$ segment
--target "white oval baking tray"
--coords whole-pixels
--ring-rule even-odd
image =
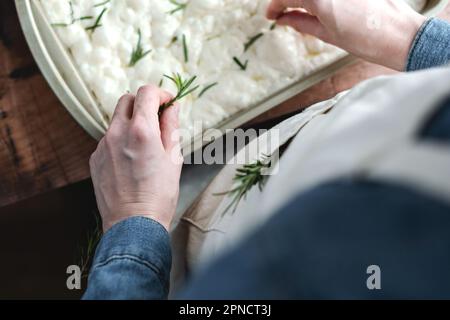
[[[69,54],[62,45],[51,26],[46,19],[38,0],[15,0],[20,22],[29,46],[40,69],[53,90],[67,110],[84,129],[94,138],[98,140],[105,134],[108,124],[107,117],[101,111],[91,93],[80,76]],[[324,67],[310,75],[274,94],[259,103],[239,112],[217,125],[216,128],[225,134],[226,130],[237,128],[330,76],[342,68],[356,61],[350,54],[346,56]],[[185,154],[193,152],[211,141],[214,137],[206,132],[196,136],[182,146]],[[436,15],[446,7],[448,0],[429,0],[423,13],[428,16]],[[217,129],[213,134],[217,139]]]

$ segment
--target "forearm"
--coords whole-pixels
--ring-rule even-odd
[[[430,68],[432,67],[441,66],[450,63],[450,23],[436,18],[433,18],[426,21],[420,29],[415,38],[409,54],[406,69],[408,71],[412,71]]]
[[[140,217],[133,217],[116,224],[106,233],[98,246],[89,278],[87,290],[83,298],[87,300],[134,299],[152,299],[156,300],[167,299],[168,295],[171,263],[171,253],[169,235],[164,227],[151,219]]]

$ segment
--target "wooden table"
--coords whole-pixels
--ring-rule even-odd
[[[55,96],[36,66],[21,31],[13,1],[0,1],[0,170],[0,207],[8,204],[89,178],[88,159],[96,147],[96,142],[74,121]],[[255,121],[263,121],[298,111],[314,103],[331,97],[343,90],[350,88],[363,80],[379,75],[394,73],[391,70],[361,61],[356,64],[341,71],[334,76],[261,116]],[[450,18],[450,7],[447,7],[444,17]]]
[[[0,159],[0,206],[10,204],[25,198],[73,183],[89,177],[88,159],[91,153],[95,150],[96,144],[71,117],[55,96],[40,73],[33,59],[22,34],[13,1],[0,1]]]

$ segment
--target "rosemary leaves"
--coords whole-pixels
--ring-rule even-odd
[[[249,60],[245,60],[247,61],[244,63],[236,57],[233,57],[233,61],[242,69],[240,70],[246,71],[246,70],[248,66]]]
[[[67,27],[74,24],[79,21],[88,20],[95,18],[92,16],[82,16],[78,18],[75,18],[75,14],[72,1],[69,1],[70,11],[70,17],[71,21],[68,23],[53,23],[52,26],[55,27]]]
[[[200,86],[194,86],[194,83],[198,76],[194,76],[186,80],[182,78],[180,74],[177,73],[172,76],[164,75],[164,77],[170,80],[176,85],[177,89],[177,93],[175,97],[170,101],[168,103],[164,104],[160,107],[160,114],[165,109],[172,106],[175,102],[180,100],[190,94],[197,90]]]
[[[93,260],[95,253],[96,248],[99,243],[101,239],[103,234],[101,226],[101,219],[98,213],[95,216],[95,228],[87,233],[87,242],[85,247],[80,247],[79,251],[79,259],[78,264],[81,270],[81,275],[83,279],[87,278],[89,274],[89,270]]]
[[[139,61],[147,56],[152,50],[146,50],[145,52],[142,46],[142,36],[141,31],[142,30],[138,29],[138,40],[135,48],[133,49],[129,64],[129,67],[132,67],[136,65]]]
[[[226,195],[233,198],[232,200],[223,213],[223,215],[227,213],[233,207],[233,213],[235,212],[241,200],[245,198],[248,193],[254,186],[258,186],[261,192],[267,180],[267,176],[263,174],[263,170],[268,170],[271,166],[271,156],[264,155],[261,160],[259,160],[252,164],[245,165],[241,168],[237,170],[236,174],[233,180],[236,186],[231,190],[227,192],[223,193],[215,194],[218,196]]]
[[[218,82],[216,82],[211,84],[210,84],[204,87],[200,93],[199,93],[198,97],[200,98],[208,91],[214,87],[218,85]]]
[[[106,5],[112,1],[110,0],[105,0],[105,1],[95,4],[94,7],[101,7],[105,5]]]
[[[250,38],[249,39],[244,45],[244,53],[248,51],[258,40],[262,38],[265,34],[264,32],[261,32]],[[248,60],[244,63],[237,57],[233,57],[234,62],[242,69],[240,70],[246,71],[248,66]],[[275,29],[276,27],[276,23],[274,23],[270,26],[269,30],[271,31]]]
[[[260,33],[250,38],[248,42],[244,44],[244,52],[248,51],[253,44],[262,37],[264,36],[264,33]]]
[[[94,32],[97,28],[98,28],[102,26],[101,21],[104,15],[107,11],[109,9],[105,8],[104,8],[99,15],[96,20],[94,24],[93,25],[86,28],[85,27],[86,31]]]
[[[187,5],[187,3],[181,3],[175,0],[169,0],[175,7],[174,9],[168,12],[168,13],[172,15],[176,13],[185,9],[186,9]]]
[[[189,53],[187,43],[186,36],[183,34],[182,38],[183,50],[185,62],[186,64],[189,60]]]

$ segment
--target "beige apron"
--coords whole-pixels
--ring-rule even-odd
[[[174,262],[172,283],[175,292],[188,274],[202,268],[213,259],[234,247],[246,236],[264,223],[299,193],[331,180],[355,175],[405,185],[450,203],[450,147],[430,141],[417,139],[417,134],[434,113],[442,100],[450,94],[450,67],[425,71],[388,77],[382,77],[367,81],[333,99],[314,105],[304,112],[287,120],[275,128],[280,130],[280,146],[296,136],[279,162],[279,172],[270,178],[262,192],[255,187],[239,205],[236,211],[222,214],[232,199],[213,195],[231,189],[236,167],[228,164],[184,215],[173,234]],[[270,154],[279,146],[271,146],[271,150],[262,150],[252,158],[256,159],[263,154]]]

